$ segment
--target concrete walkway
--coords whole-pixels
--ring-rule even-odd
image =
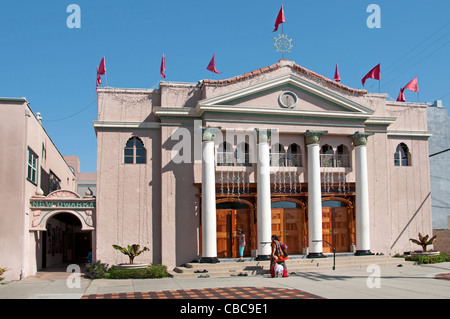
[[[261,275],[244,277],[198,278],[182,278],[109,280],[105,279],[92,280],[62,272],[56,273],[39,273],[22,281],[13,282],[0,286],[0,299],[79,299],[84,295],[171,290],[212,288],[221,287],[272,287],[290,289],[296,289],[328,299],[450,299],[450,262],[428,265],[406,265],[402,267],[387,266],[376,269],[352,269],[332,270],[291,274],[289,278],[271,278],[267,275]],[[440,273],[442,278],[436,278]],[[70,275],[69,284],[67,279]]]

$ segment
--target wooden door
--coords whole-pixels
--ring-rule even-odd
[[[217,209],[216,212],[217,220],[216,218],[217,238],[217,257],[222,258],[227,258],[231,257],[231,253],[232,249],[231,244],[231,217],[233,210],[225,209]]]
[[[285,208],[284,211],[283,221],[284,223],[284,243],[288,246],[288,250],[290,254],[297,254],[301,253],[302,248],[301,241],[302,236],[301,231],[300,220],[301,210],[296,208]]]
[[[279,239],[287,245],[289,254],[298,254],[302,252],[303,245],[302,240],[303,234],[301,224],[301,209],[295,208],[272,208],[272,235],[277,235]]]
[[[348,220],[347,207],[337,207],[333,209],[333,239],[334,245],[336,249],[336,252],[346,252],[350,251],[350,246],[349,225]]]
[[[322,207],[322,224],[323,240],[324,240],[332,244],[335,248],[337,252],[346,252],[350,251],[350,226],[348,216],[348,211],[347,207]],[[330,253],[334,251],[331,246],[324,242],[323,245],[323,253]]]
[[[251,210],[239,209],[240,210],[226,209],[216,209],[217,221],[217,254],[219,258],[224,258],[239,257],[239,239],[238,230],[243,228],[246,240],[246,246],[244,250],[244,256],[251,256],[251,250],[255,241],[254,237],[255,235],[253,229],[253,218]]]
[[[238,230],[241,229],[243,230],[245,236],[246,244],[244,251],[244,256],[251,256],[251,250],[253,246],[253,235],[251,210],[239,209],[232,212],[232,246],[233,246],[232,253],[232,257],[239,257],[239,237]]]
[[[333,243],[332,234],[332,212],[333,208],[331,207],[323,207],[322,210],[322,234],[323,240],[334,245]],[[323,242],[323,251],[324,253],[328,253],[333,252],[333,251],[332,247],[325,242]]]

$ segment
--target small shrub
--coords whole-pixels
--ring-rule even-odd
[[[85,277],[91,279],[98,279],[105,278],[107,273],[108,273],[108,264],[103,263],[102,264],[100,260],[95,262],[86,264],[85,269]]]
[[[167,272],[167,267],[163,265],[151,265],[145,268],[131,269],[118,269],[113,266],[109,271],[107,278],[112,279],[147,279],[162,278],[170,276]]]

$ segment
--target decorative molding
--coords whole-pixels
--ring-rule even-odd
[[[356,148],[356,146],[367,145],[367,138],[373,134],[367,133],[356,132],[356,133],[351,136],[349,137],[351,137],[353,141],[353,144]]]
[[[304,134],[305,138],[305,141],[306,145],[315,144],[319,144],[322,135],[328,133],[327,131],[311,131],[307,130]]]

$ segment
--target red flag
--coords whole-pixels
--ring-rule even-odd
[[[334,78],[335,81],[338,82],[341,80],[339,75],[338,68],[338,64],[336,64],[336,66]]]
[[[207,67],[207,70],[211,71],[218,74],[221,74],[221,72],[218,72],[215,67],[215,54],[213,54],[213,56],[210,62]]]
[[[284,23],[285,23],[285,18],[284,14],[283,5],[282,5],[278,15],[276,19],[274,31],[273,29],[273,33],[274,32],[278,30],[278,28],[279,24]]]
[[[404,89],[405,88],[401,88],[400,91],[399,95],[397,99],[398,102],[405,102]]]
[[[419,90],[418,91],[418,86],[417,77],[416,77],[408,83],[403,89],[404,91],[404,89],[408,89],[414,92],[418,92]]]
[[[102,83],[101,80],[101,76],[106,74],[105,60],[104,56],[101,61],[99,66],[97,66],[97,78],[96,85],[98,88],[98,85]]]
[[[98,68],[97,69],[97,74],[101,75],[99,76],[106,74],[105,59],[105,57],[103,57]]]
[[[96,85],[98,88],[98,85],[102,83],[101,80],[101,76],[99,74],[99,69],[97,66],[97,78]]]
[[[379,64],[373,68],[370,72],[366,74],[362,80],[363,87],[365,85],[365,81],[369,78],[374,78],[372,79],[380,80],[380,64]]]
[[[162,58],[160,70],[160,74],[162,78],[166,78],[166,77],[163,72],[165,71],[165,57],[163,52]]]

